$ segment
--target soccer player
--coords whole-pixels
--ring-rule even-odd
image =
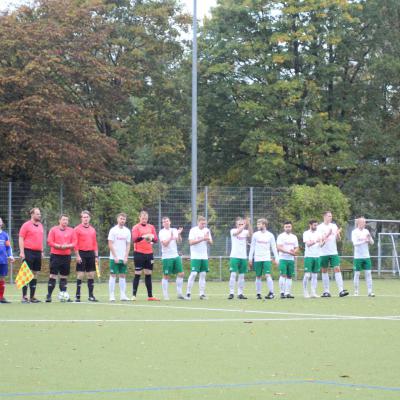
[[[27,286],[22,287],[22,303],[39,303],[40,301],[35,296],[38,274],[41,269],[41,264],[43,248],[43,227],[41,223],[41,213],[39,208],[31,208],[30,213],[31,219],[24,223],[21,227],[19,233],[19,240],[20,258],[26,261],[33,274],[34,278],[29,282],[30,292],[30,298],[27,297]]]
[[[330,284],[329,280],[328,267],[333,268],[334,270],[336,283],[339,291],[339,296],[343,297],[349,294],[344,288],[343,280],[340,268],[340,260],[337,249],[337,240],[341,240],[341,231],[335,223],[332,223],[332,211],[325,211],[323,215],[323,222],[319,225],[317,229],[322,238],[320,262],[322,274],[322,280],[324,291],[321,297],[331,297],[330,290]]]
[[[81,289],[82,281],[85,276],[87,277],[88,295],[88,300],[92,302],[98,302],[94,295],[94,279],[96,268],[96,263],[98,260],[98,246],[97,242],[96,231],[94,227],[90,225],[91,216],[89,211],[85,210],[81,212],[81,224],[75,227],[76,238],[77,242],[76,249],[77,254],[76,259],[77,263],[76,267],[77,275],[76,292],[75,301],[80,303],[81,297]]]
[[[5,279],[8,274],[8,260],[9,258],[11,263],[14,263],[14,259],[10,242],[7,232],[2,230],[3,222],[2,218],[0,218],[0,303],[7,304],[11,302],[4,297],[5,287]]]
[[[231,239],[230,268],[230,276],[229,287],[230,293],[228,299],[230,300],[234,298],[235,287],[236,283],[236,277],[238,274],[238,286],[237,295],[238,299],[248,299],[243,293],[245,281],[245,275],[248,271],[247,256],[247,242],[252,233],[249,221],[239,217],[236,220],[236,228],[231,229],[230,233]]]
[[[124,213],[119,213],[117,217],[117,225],[110,229],[108,236],[108,245],[110,250],[109,263],[110,267],[109,288],[109,300],[114,303],[115,299],[115,286],[117,275],[119,280],[120,296],[120,301],[128,301],[129,299],[126,294],[126,279],[128,259],[131,243],[131,232],[125,225],[128,216]]]
[[[262,275],[265,275],[269,291],[265,298],[266,299],[274,299],[274,286],[271,274],[272,265],[271,254],[271,248],[274,256],[273,264],[277,265],[279,259],[274,235],[267,230],[268,223],[267,219],[262,218],[257,220],[257,231],[252,236],[251,244],[249,254],[249,265],[251,269],[253,266],[253,258],[254,260],[254,268],[256,275],[256,279],[255,283],[256,289],[256,298],[260,300],[262,299]]]
[[[317,230],[318,224],[316,220],[313,219],[309,221],[309,229],[303,233],[303,241],[305,245],[304,262],[304,266],[303,289],[305,299],[310,297],[308,290],[308,284],[311,277],[311,297],[315,298],[319,297],[317,293],[317,284],[318,274],[320,270],[320,253],[321,237]]]
[[[71,255],[71,250],[76,248],[76,234],[73,228],[69,227],[69,216],[62,214],[59,220],[59,225],[52,227],[48,234],[47,242],[51,249],[50,252],[50,272],[48,284],[48,293],[46,297],[46,302],[49,302],[53,301],[51,297],[55,287],[57,276],[60,275],[59,286],[60,292],[67,292],[67,280],[70,273]],[[72,301],[69,298],[68,301]]]
[[[197,227],[192,227],[189,233],[189,240],[191,259],[191,273],[188,279],[186,299],[191,300],[191,291],[197,275],[199,273],[199,289],[200,299],[203,300],[207,299],[205,294],[206,280],[206,274],[209,270],[208,253],[208,245],[213,243],[210,230],[206,227],[207,223],[205,217],[199,216],[197,221],[198,223]]]
[[[371,268],[372,270],[372,265],[369,250],[369,245],[372,245],[374,242],[370,234],[369,230],[365,228],[366,224],[365,217],[361,217],[356,220],[356,228],[352,232],[352,241],[354,248],[354,296],[359,296],[359,282],[361,269],[365,271],[365,280],[367,285],[368,297],[375,297],[373,290]]]
[[[158,236],[161,244],[163,273],[162,284],[163,295],[165,300],[169,300],[168,286],[169,284],[169,275],[176,274],[176,282],[177,298],[183,301],[184,297],[182,292],[184,272],[181,258],[178,253],[177,244],[182,242],[181,234],[183,230],[182,226],[179,229],[171,228],[171,223],[169,217],[163,217],[162,219],[163,229],[161,229]]]
[[[295,267],[295,257],[299,248],[298,239],[292,232],[292,224],[290,221],[286,221],[283,226],[284,230],[277,238],[277,246],[279,253],[279,264],[280,276],[279,280],[280,294],[280,298],[295,298],[291,293],[292,283],[292,276],[294,275]]]
[[[160,300],[152,295],[152,274],[154,262],[153,251],[153,244],[158,242],[158,240],[154,226],[148,223],[148,213],[145,211],[141,211],[139,215],[139,223],[132,228],[132,240],[134,244],[134,253],[135,275],[133,282],[133,293],[132,300],[135,301],[142,272],[144,270],[145,280],[148,296],[148,301],[158,301]]]

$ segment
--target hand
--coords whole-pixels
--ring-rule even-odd
[[[179,227],[178,230],[177,229],[179,235],[182,233],[183,229],[183,227]]]
[[[23,261],[25,258],[25,256],[24,251],[20,251],[20,257]]]
[[[78,256],[80,255],[76,256],[76,260],[78,264],[81,264],[82,262],[82,260],[80,256]]]
[[[248,261],[249,271],[252,271],[253,267],[253,262],[252,261]]]
[[[128,263],[128,257],[125,257],[124,260],[124,264],[127,265]]]
[[[278,261],[274,259],[271,261],[277,266],[278,265]]]
[[[115,256],[113,257],[114,261],[115,264],[119,264],[119,262],[120,260]]]
[[[15,261],[14,257],[12,256],[9,258],[11,263],[14,263]]]

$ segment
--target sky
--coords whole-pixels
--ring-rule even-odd
[[[197,10],[198,18],[201,19],[210,11],[210,8],[216,5],[217,0],[197,0]],[[17,6],[25,3],[29,3],[29,0],[0,0],[0,11],[5,9],[9,6]],[[193,0],[180,0],[188,12],[189,11],[192,15],[193,7]]]

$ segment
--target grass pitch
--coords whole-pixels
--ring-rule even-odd
[[[59,303],[54,295],[52,304],[19,304],[19,292],[8,285],[6,295],[13,303],[9,305],[0,304],[0,325],[2,364],[0,368],[0,400],[17,398],[37,400],[58,399],[156,400],[199,399],[221,400],[276,399],[310,400],[317,399],[400,399],[400,381],[398,376],[400,324],[400,282],[396,280],[374,280],[376,298],[356,297],[321,299],[304,299],[301,295],[301,281],[294,282],[295,300],[255,301],[253,282],[247,282],[248,301],[227,300],[228,283],[206,283],[209,300],[199,301],[195,287],[192,301],[171,300],[151,303],[146,301],[144,284],[140,285],[138,301],[134,303],[108,303],[108,284],[96,285],[95,292],[101,303]],[[43,283],[38,289],[38,297],[43,299],[47,288]],[[160,296],[160,283],[154,282],[155,295]],[[170,284],[170,296],[174,300],[175,286]],[[69,284],[69,291],[73,295],[75,285]],[[351,281],[345,284],[350,289]],[[83,287],[84,297],[87,289]]]

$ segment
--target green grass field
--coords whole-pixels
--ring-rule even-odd
[[[143,282],[139,290],[139,300],[135,303],[108,303],[107,284],[96,285],[96,294],[101,303],[60,303],[54,299],[52,304],[19,304],[19,292],[9,285],[6,294],[12,305],[0,305],[0,328],[1,336],[0,399],[98,399],[117,400],[216,399],[220,400],[277,399],[311,400],[316,399],[400,399],[399,363],[400,357],[400,282],[396,280],[374,280],[376,298],[366,298],[364,281],[361,286],[364,296],[326,299],[305,299],[301,297],[301,281],[294,283],[295,300],[255,301],[253,281],[247,283],[248,301],[227,300],[227,283],[207,283],[208,301],[198,301],[196,283],[192,302],[174,300],[152,303],[146,302]],[[38,290],[38,298],[44,298],[46,286],[42,283]],[[161,291],[159,282],[154,282],[155,294],[159,296]],[[175,286],[170,285],[170,295],[174,294]],[[69,290],[72,295],[75,287],[71,283]],[[345,284],[351,290],[351,281]]]

